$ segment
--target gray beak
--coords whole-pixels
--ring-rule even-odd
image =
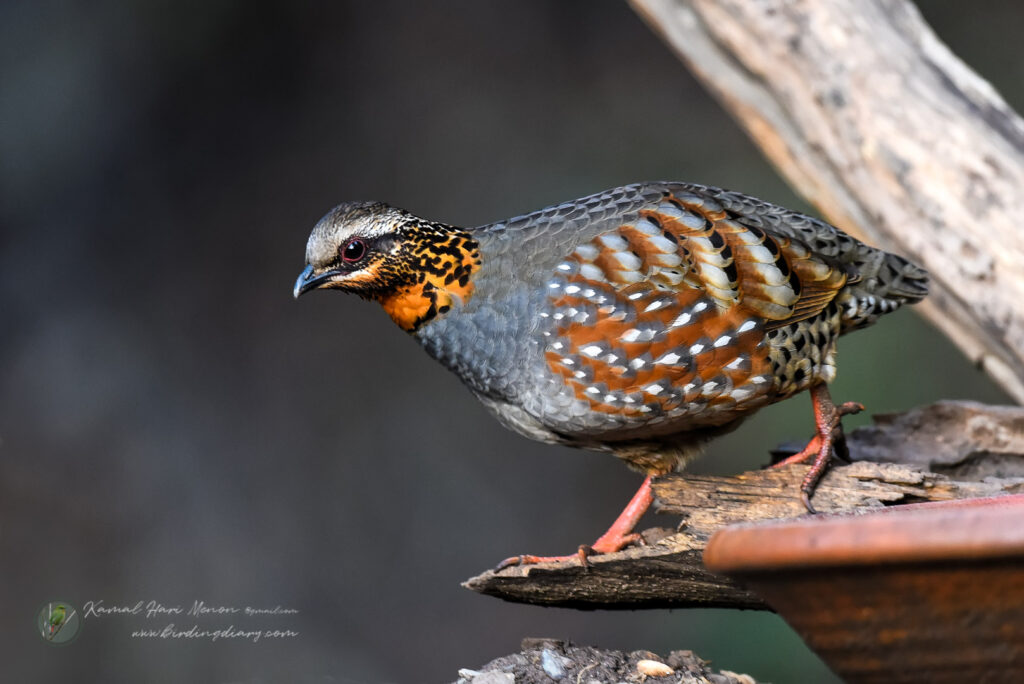
[[[302,294],[310,290],[318,288],[334,276],[338,275],[338,271],[330,270],[315,276],[313,265],[307,265],[297,279],[293,289],[293,297],[297,299]]]

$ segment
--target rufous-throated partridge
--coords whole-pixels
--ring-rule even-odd
[[[434,358],[453,371],[505,426],[535,440],[611,452],[647,476],[639,491],[605,535],[577,554],[614,552],[637,538],[632,529],[652,501],[651,478],[685,466],[709,439],[729,431],[759,408],[810,389],[817,433],[805,450],[784,462],[813,461],[800,492],[806,506],[840,435],[840,416],[861,409],[858,404],[833,405],[826,386],[834,377],[837,338],[927,294],[927,272],[905,259],[864,244],[824,222],[736,192],[688,183],[657,182],[625,186],[482,227],[464,229],[430,221],[382,203],[348,202],[335,207],[314,227],[306,248],[307,265],[294,286],[294,296],[316,288],[341,289],[375,301]],[[535,562],[569,557],[520,556],[512,562]]]

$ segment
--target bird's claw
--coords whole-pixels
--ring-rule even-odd
[[[838,417],[860,413],[860,412],[865,410],[865,406],[858,402],[854,402],[846,402],[836,407],[837,418]]]
[[[813,515],[817,514],[817,511],[811,502],[811,498],[813,494],[813,487],[809,487],[801,486],[801,501],[808,514]]]
[[[644,542],[643,537],[638,533],[632,531],[640,518],[649,507],[653,500],[651,485],[653,475],[648,475],[634,496],[620,515],[612,524],[606,532],[591,545],[580,545],[574,554],[563,556],[543,556],[521,555],[505,559],[495,567],[496,573],[509,567],[540,563],[557,562],[565,562],[577,559],[586,570],[590,565],[588,558],[592,556],[616,552],[631,544]]]
[[[510,567],[528,564],[527,555],[520,555],[507,558],[503,560],[494,567],[494,572],[499,572]]]
[[[825,387],[822,385],[812,389],[812,399],[815,411],[817,431],[805,448],[795,455],[790,456],[771,466],[773,468],[807,461],[813,459],[812,464],[801,484],[800,491],[800,499],[807,512],[811,514],[817,513],[811,501],[818,482],[826,470],[830,458],[834,456],[849,463],[849,457],[841,422],[843,416],[859,413],[865,409],[863,404],[856,402],[847,402],[837,405],[832,403]]]
[[[574,554],[562,556],[540,556],[524,554],[507,558],[502,561],[494,568],[494,572],[499,572],[510,567],[555,562],[567,562],[576,559],[584,569],[588,569],[592,566],[588,558],[615,552],[632,544],[646,545],[646,541],[640,533],[630,533],[618,538],[613,542],[603,539],[592,545],[582,543]]]

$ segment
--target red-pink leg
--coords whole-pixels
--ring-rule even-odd
[[[833,452],[836,441],[842,438],[841,416],[854,414],[864,410],[864,405],[854,402],[847,402],[837,406],[832,401],[827,385],[820,383],[810,389],[815,418],[817,433],[801,452],[785,459],[773,467],[805,462],[813,457],[813,463],[805,476],[801,485],[801,500],[810,514],[816,512],[810,501],[817,484],[827,467]]]
[[[652,476],[648,475],[623,511],[604,534],[592,545],[581,545],[575,554],[560,556],[544,556],[524,555],[507,558],[497,566],[497,570],[514,565],[523,565],[547,562],[558,562],[579,559],[582,565],[587,566],[587,556],[614,552],[640,540],[640,535],[632,532],[635,526],[654,500],[651,485]]]
[[[864,405],[854,402],[846,402],[838,406],[834,405],[825,383],[812,387],[811,392],[819,443],[818,451],[811,466],[801,483],[801,500],[809,513],[816,513],[810,499],[833,454],[836,442],[842,439],[841,417],[845,415],[854,414],[864,410]]]
[[[804,448],[798,453],[788,457],[768,467],[777,468],[797,463],[802,463],[814,456],[819,452],[821,439],[820,435],[815,434]]]

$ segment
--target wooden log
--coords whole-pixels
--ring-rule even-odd
[[[714,531],[733,523],[805,516],[798,491],[807,465],[754,471],[734,476],[675,474],[657,480],[654,485],[656,511],[682,518],[677,530],[657,528],[643,532],[647,545],[589,559],[589,568],[576,562],[548,563],[484,572],[463,584],[469,589],[510,601],[588,609],[674,608],[699,606],[768,609],[756,595],[705,569],[701,553]],[[847,439],[852,458],[879,458],[881,444],[901,445],[886,456],[894,462],[905,455],[912,463],[877,463],[866,460],[830,469],[819,485],[812,502],[821,513],[864,511],[900,504],[995,496],[1024,492],[1024,447],[1016,430],[1024,419],[1024,407],[989,407],[972,402],[943,402],[895,416],[885,416],[878,425],[853,431]],[[941,455],[941,466],[953,475],[930,471],[920,455],[934,444],[948,445]],[[997,465],[997,473],[987,466],[990,460]],[[957,471],[959,464],[970,464],[966,470]],[[929,421],[939,415],[943,421]]]
[[[912,257],[932,273],[932,294],[917,308],[1020,403],[1024,401],[1024,263],[1024,234],[1019,225],[1024,206],[1024,122],[989,84],[958,59],[934,34],[908,0],[632,0],[631,4],[733,116],[794,187],[838,227],[870,243]]]

